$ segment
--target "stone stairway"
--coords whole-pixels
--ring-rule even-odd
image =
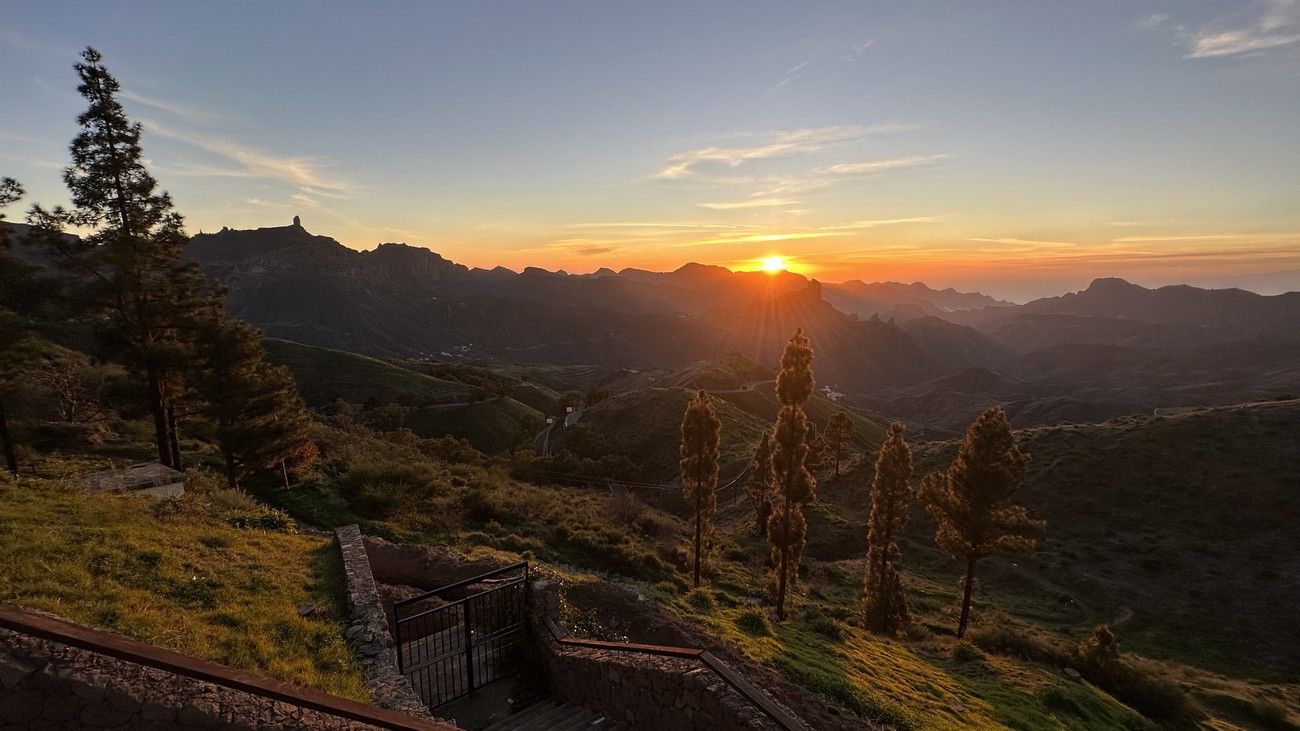
[[[615,721],[597,712],[585,707],[553,700],[543,700],[488,727],[483,731],[601,731],[620,728]]]

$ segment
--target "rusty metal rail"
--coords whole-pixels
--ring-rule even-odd
[[[47,615],[10,607],[0,607],[0,628],[121,660],[302,708],[383,728],[401,731],[453,731],[454,726],[343,698],[293,684],[272,679],[136,641],[117,634],[91,628]]]

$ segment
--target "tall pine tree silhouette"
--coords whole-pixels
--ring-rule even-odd
[[[999,406],[983,412],[971,426],[951,466],[945,471],[928,475],[921,484],[920,495],[936,521],[936,542],[956,559],[965,562],[963,594],[957,637],[963,637],[968,624],[971,599],[978,561],[992,553],[1032,552],[1045,527],[1045,522],[1032,519],[1024,506],[1010,502],[1024,475],[1030,458],[1017,445],[1005,414]]]
[[[157,191],[157,183],[145,166],[140,141],[142,126],[129,120],[118,100],[119,84],[106,68],[100,53],[88,47],[75,67],[80,80],[78,90],[90,106],[76,119],[81,129],[71,143],[71,164],[62,174],[73,202],[73,210],[34,208],[30,221],[45,231],[41,239],[79,286],[73,297],[94,314],[102,315],[108,327],[103,334],[124,347],[127,363],[144,377],[159,462],[180,468],[179,441],[176,434],[175,400],[187,366],[189,339],[198,312],[215,307],[214,293],[206,288],[196,267],[182,263],[181,252],[187,241],[181,216],[175,211],[169,194]],[[58,234],[57,229],[70,225],[93,229],[78,243]]]
[[[246,323],[220,316],[205,322],[198,339],[199,362],[203,370],[196,386],[206,415],[215,427],[215,440],[224,461],[228,484],[234,489],[244,476],[255,470],[279,466],[302,453],[310,442],[309,428],[311,421],[288,368],[269,364],[264,357],[261,334]]]
[[[15,476],[19,473],[17,455],[6,409],[7,400],[21,387],[25,374],[35,359],[37,339],[29,326],[26,316],[40,298],[40,288],[35,284],[34,269],[20,260],[12,253],[8,236],[8,228],[0,223],[0,442],[3,448],[6,469]],[[3,209],[21,199],[25,191],[16,180],[0,177],[0,222],[4,219]]]
[[[777,501],[768,523],[768,537],[776,567],[776,596],[778,621],[786,618],[785,606],[788,589],[794,583],[806,538],[807,525],[801,506],[815,497],[816,480],[805,464],[809,451],[809,421],[804,411],[804,405],[813,392],[812,349],[808,338],[800,328],[787,343],[781,359],[781,369],[777,378],[777,394],[783,405],[777,416],[773,431],[774,445],[772,459]]]
[[[716,491],[719,467],[720,422],[706,392],[699,389],[687,405],[681,426],[680,465],[684,499],[695,508],[694,550],[694,587],[701,585],[703,548],[712,530],[711,520],[716,508]]]
[[[867,627],[875,632],[894,633],[905,628],[908,618],[898,565],[900,557],[897,541],[906,523],[911,496],[910,480],[912,472],[911,451],[905,440],[905,428],[900,422],[894,422],[890,427],[875,464],[875,475],[871,490],[871,510],[869,519],[868,548],[864,586],[864,614]]]
[[[751,461],[749,482],[746,489],[747,495],[756,513],[756,528],[760,535],[765,537],[767,532],[767,523],[771,512],[774,492],[774,476],[772,466],[772,438],[770,432],[765,432]]]

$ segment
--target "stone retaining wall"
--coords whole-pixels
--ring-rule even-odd
[[[364,541],[357,525],[337,528],[335,535],[341,554],[346,587],[350,624],[344,635],[357,653],[375,705],[403,712],[421,718],[435,719],[398,668],[394,642],[379,594]]]
[[[566,700],[598,710],[632,729],[713,729],[719,731],[780,730],[779,726],[697,659],[565,645],[557,641],[545,625],[543,613],[555,611],[558,599],[545,582],[535,582],[533,629],[553,692]]]
[[[100,728],[153,730],[214,728],[233,729],[323,729],[327,731],[352,731],[374,727],[208,683],[7,630],[0,630],[0,728],[44,730]]]

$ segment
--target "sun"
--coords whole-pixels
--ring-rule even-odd
[[[763,257],[759,260],[760,269],[769,274],[775,274],[787,270],[787,262],[785,257],[780,255],[771,255]]]

